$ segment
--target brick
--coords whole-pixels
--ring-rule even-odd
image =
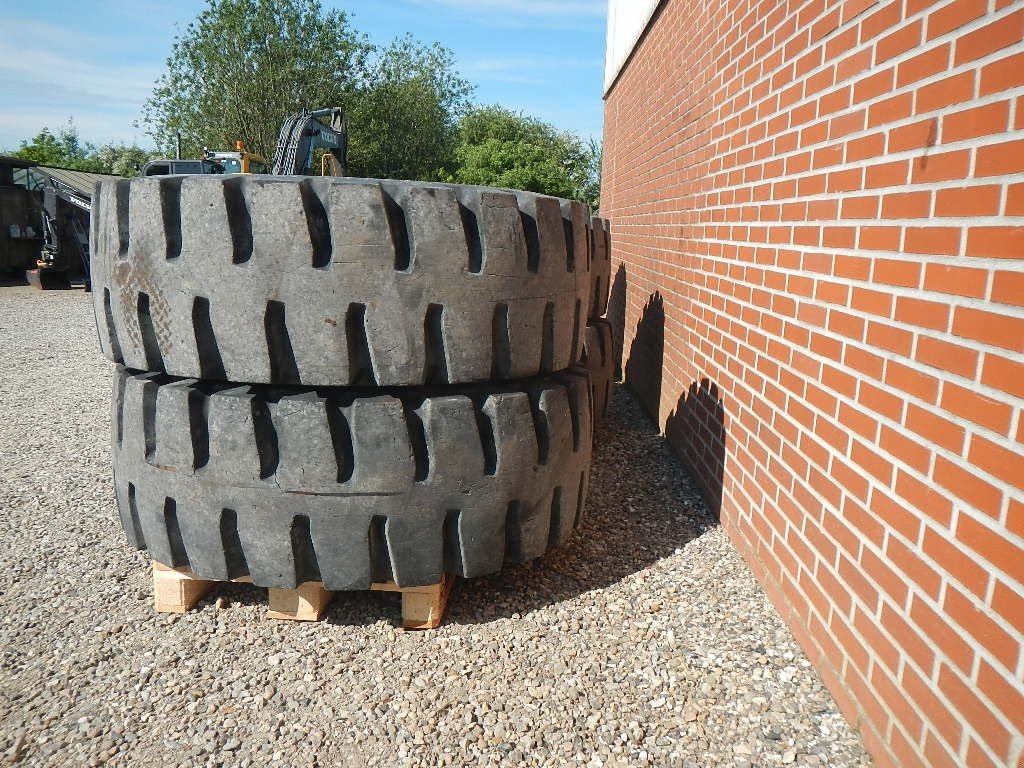
[[[919,45],[922,39],[923,23],[917,20],[879,39],[875,45],[875,58],[874,62],[876,66],[909,50]]]
[[[993,591],[992,604],[993,610],[1002,618],[1015,628],[1018,633],[1024,632],[1024,596],[1022,596],[1002,582],[997,580]]]
[[[943,143],[949,143],[1002,133],[1008,130],[1009,118],[1009,101],[1002,101],[943,115],[941,131]]]
[[[935,215],[942,217],[959,217],[992,216],[998,215],[1001,196],[1001,187],[993,185],[985,185],[952,189],[940,189],[935,192]]]
[[[922,642],[920,629],[911,625],[908,620],[909,616],[904,610],[897,612],[887,602],[883,601],[879,621],[880,625],[894,640],[901,650],[921,668],[929,674],[935,663],[935,654],[930,644]],[[913,675],[913,670],[908,665],[904,665],[904,678],[909,671]]]
[[[956,308],[953,320],[952,332],[958,336],[1018,352],[1024,352],[1024,319],[961,306]]]
[[[868,127],[874,127],[901,120],[911,115],[914,109],[913,94],[909,93],[901,93],[870,105],[868,109]]]
[[[876,133],[866,136],[852,139],[846,143],[845,154],[845,162],[849,163],[881,157],[885,150],[885,133]]]
[[[971,599],[950,585],[946,590],[943,606],[944,611],[1008,669],[1012,669],[1016,667],[1020,646],[1018,640],[992,619],[986,607]]]
[[[914,334],[909,331],[879,322],[869,322],[865,341],[870,345],[874,345],[903,356],[909,356],[913,345]]]
[[[972,61],[1019,42],[1024,38],[1024,12],[1016,12],[1004,17],[966,35],[957,40],[953,64],[958,66],[968,61]]]
[[[937,648],[947,658],[961,670],[969,672],[974,658],[974,651],[970,644],[963,638],[960,632],[952,627],[948,619],[923,601],[918,595],[913,595],[909,615],[910,619]],[[929,552],[926,546],[925,553]]]
[[[1012,722],[1024,712],[1024,689],[1016,681],[1008,679],[1005,675],[998,672],[984,659],[980,662],[977,680],[977,687],[980,693],[987,698]]]
[[[906,424],[907,428],[935,444],[953,453],[958,454],[962,452],[966,434],[964,428],[944,417],[932,410],[922,408],[910,402],[907,407]]]
[[[948,737],[948,731],[943,731],[940,738],[933,732],[926,729],[926,734],[924,742],[924,752],[929,768],[964,768],[963,764],[955,755],[957,750],[948,746],[942,739]]]
[[[959,386],[952,382],[945,382],[941,404],[942,408],[967,420],[1001,434],[1008,434],[1013,409],[1009,404],[989,397],[972,389]]]
[[[866,250],[891,251],[896,251],[900,249],[902,230],[899,226],[862,226],[859,232],[859,248]]]
[[[933,263],[926,265],[923,286],[926,290],[947,294],[976,298],[984,298],[986,294],[989,274],[988,270],[954,266]]]
[[[889,153],[927,148],[935,145],[937,141],[939,123],[937,118],[929,118],[911,124],[892,128],[889,133],[887,149]]]
[[[924,364],[940,370],[959,375],[966,378],[973,379],[977,369],[979,354],[974,350],[939,339],[922,336],[918,339],[914,359]],[[1002,372],[998,363],[995,363],[993,369],[997,377]]]
[[[959,254],[961,233],[960,228],[948,227],[908,227],[905,232],[904,248],[907,252],[947,256],[955,256]]]
[[[1021,481],[1024,475],[1024,449],[1015,451],[1010,450],[976,434],[972,436],[968,457],[969,462],[976,467],[1002,480],[1009,485],[1013,486]]]
[[[882,202],[882,218],[895,219],[924,218],[929,217],[931,210],[931,193],[923,191],[901,193],[891,193],[884,196]]]
[[[1004,214],[1010,216],[1024,216],[1024,183],[1014,184],[1008,186]]]
[[[995,226],[991,227],[972,227],[968,229],[966,248],[967,256],[994,258],[1019,259],[1024,258],[1024,226]]]
[[[855,287],[851,291],[850,304],[852,309],[886,318],[891,316],[894,301],[892,295],[888,292]]]
[[[947,331],[951,309],[947,303],[906,297],[897,298],[894,319],[900,322],[941,331]]]
[[[853,98],[856,103],[866,102],[892,91],[895,80],[895,68],[890,67],[880,71],[874,72],[867,76],[859,79],[853,86]]]
[[[930,374],[905,365],[896,360],[889,360],[886,364],[884,379],[885,383],[928,403],[933,403],[937,400],[938,386],[938,379]]]
[[[940,73],[947,68],[950,55],[950,44],[943,44],[923,52],[899,64],[897,68],[896,87],[902,87]]]
[[[1024,69],[1024,53],[1018,53],[985,65],[981,70],[980,77],[980,94],[984,96],[1018,87],[1020,83],[1020,74]]]
[[[1006,535],[996,531],[970,516],[966,514],[960,514],[956,529],[956,538],[983,558],[994,565],[1005,575],[1024,584],[1024,548],[1010,540]]]
[[[952,3],[937,10],[928,16],[926,40],[931,41],[937,37],[948,33],[986,14],[988,4],[986,0],[957,0]]]
[[[985,385],[1018,397],[1024,397],[1024,364],[1010,360],[992,353],[986,353],[982,367],[981,382]]]
[[[969,176],[970,156],[970,150],[962,149],[941,153],[936,153],[919,157],[914,160],[911,171],[911,183],[920,184],[944,181],[961,181]]]
[[[1002,500],[1002,492],[978,474],[965,468],[961,462],[953,463],[941,456],[936,456],[932,476],[934,481],[965,503],[970,505],[994,518],[998,517]]]
[[[975,165],[975,177],[996,176],[1024,172],[1024,140],[1017,140],[1002,143],[978,147]]]
[[[873,278],[876,283],[908,287],[917,287],[920,281],[921,265],[917,262],[883,259],[876,259],[873,272]]]
[[[1017,306],[1024,306],[1024,272],[996,271],[993,276],[991,295],[991,301]]]
[[[916,114],[922,114],[943,109],[952,105],[969,101],[974,98],[976,73],[971,71],[944,77],[935,82],[921,85],[916,94]]]
[[[882,450],[895,457],[899,461],[924,475],[929,471],[932,452],[919,441],[913,439],[902,431],[883,424],[879,436],[879,445]]]

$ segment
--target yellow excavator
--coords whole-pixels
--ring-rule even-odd
[[[217,151],[207,150],[204,155],[204,159],[217,163],[223,167],[223,173],[228,174],[240,173],[249,174],[257,174],[268,173],[269,165],[263,157],[257,154],[247,151],[243,141],[237,141],[235,151]]]

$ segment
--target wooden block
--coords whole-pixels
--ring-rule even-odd
[[[411,588],[402,590],[402,613],[403,627],[407,629],[434,629],[442,622],[448,599],[454,583],[454,577],[448,574],[444,574],[440,583],[426,587]]]
[[[334,593],[326,591],[320,582],[306,582],[293,589],[286,589],[268,588],[269,606],[267,614],[269,618],[304,621],[316,621],[320,619],[332,598]]]
[[[156,612],[183,613],[193,608],[212,586],[214,582],[195,578],[187,569],[175,569],[153,560],[153,573],[154,603]]]

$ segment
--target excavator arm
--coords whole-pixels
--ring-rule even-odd
[[[271,174],[277,175],[304,175],[313,163],[313,154],[316,149],[325,149],[333,158],[339,175],[347,175],[347,129],[344,113],[341,108],[325,108],[292,116],[286,119],[281,128]],[[326,123],[319,118],[330,118]]]

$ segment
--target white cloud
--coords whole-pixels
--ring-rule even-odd
[[[2,19],[5,33],[0,39],[0,90],[5,96],[0,122],[0,148],[14,149],[20,140],[32,138],[44,127],[58,129],[72,116],[82,139],[95,143],[119,142],[136,140],[148,143],[142,131],[131,125],[139,117],[142,106],[162,70],[151,66],[133,66],[110,63],[109,54],[117,49],[114,41],[86,37],[43,23]]]

